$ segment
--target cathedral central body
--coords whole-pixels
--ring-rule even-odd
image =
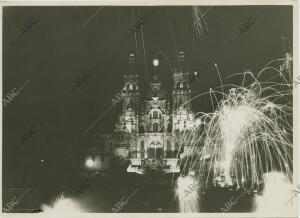
[[[127,169],[128,172],[144,173],[145,169],[160,169],[164,172],[179,172],[179,163],[180,154],[184,149],[185,143],[180,133],[188,130],[194,126],[194,114],[191,109],[191,84],[193,75],[186,71],[184,64],[184,52],[178,52],[178,66],[173,72],[173,86],[171,99],[167,99],[166,93],[158,76],[157,73],[153,73],[153,79],[150,81],[147,92],[146,99],[142,100],[141,97],[139,79],[135,66],[134,54],[129,54],[129,72],[125,73],[123,77],[123,81],[124,85],[121,91],[120,99],[122,103],[122,110],[118,117],[113,134],[107,135],[99,135],[100,150],[111,151],[112,155],[130,161],[129,167]],[[96,169],[102,165],[104,160],[101,155],[90,154],[86,158],[93,158],[93,167],[88,167]]]

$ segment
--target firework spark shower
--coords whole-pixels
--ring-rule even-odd
[[[228,183],[232,185],[232,176],[238,185],[242,185],[245,178],[249,178],[252,184],[258,183],[262,178],[264,172],[268,172],[276,169],[281,171],[291,178],[292,174],[291,163],[292,165],[292,143],[289,134],[291,131],[291,125],[288,120],[290,116],[292,108],[288,99],[292,94],[290,89],[291,84],[274,83],[270,86],[264,88],[262,83],[255,79],[250,71],[246,71],[242,76],[251,78],[254,82],[247,86],[238,86],[229,89],[228,93],[221,93],[217,91],[211,91],[211,95],[221,94],[222,97],[213,113],[204,114],[197,118],[198,124],[202,126],[200,135],[204,138],[204,144],[202,152],[202,163],[203,167],[209,165],[209,171],[213,171],[214,177],[224,175]],[[285,85],[285,91],[277,90],[276,87],[281,87]],[[204,157],[210,156],[209,163]]]
[[[217,105],[212,113],[200,113],[195,116],[194,127],[190,130],[182,131],[183,137],[182,143],[191,141],[192,146],[186,150],[185,155],[186,159],[182,164],[186,170],[182,172],[194,172],[198,170],[198,176],[201,172],[206,172],[203,182],[208,187],[211,182],[220,187],[232,187],[241,188],[247,190],[263,191],[261,195],[255,195],[256,203],[256,211],[260,211],[265,209],[264,205],[267,200],[270,205],[270,198],[266,200],[270,194],[271,185],[273,190],[278,189],[275,193],[279,193],[280,187],[285,187],[285,193],[289,196],[287,187],[292,187],[283,184],[280,186],[279,182],[285,180],[284,184],[291,183],[293,174],[292,164],[293,160],[292,127],[291,121],[292,107],[292,82],[289,78],[289,74],[292,60],[291,55],[285,55],[286,58],[280,59],[279,67],[270,66],[271,61],[259,72],[257,77],[249,70],[245,70],[245,72],[233,75],[242,78],[242,85],[224,85],[222,81],[220,86],[217,91],[210,90],[209,94],[215,101]],[[263,82],[263,74],[272,74],[273,81]],[[272,186],[271,180],[280,177],[285,179],[276,179],[277,183]],[[177,186],[182,185],[183,178],[179,178]],[[200,96],[196,96],[192,101],[196,101]],[[192,211],[197,212],[198,208]],[[176,190],[181,190],[178,186]],[[223,90],[227,88],[227,92]]]

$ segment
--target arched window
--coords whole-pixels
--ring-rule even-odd
[[[167,149],[168,151],[171,150],[171,144],[170,140],[167,140]]]
[[[166,154],[167,158],[172,158],[173,157],[173,153],[171,149],[171,144],[170,140],[167,140],[167,145]]]
[[[181,97],[178,102],[178,107],[182,105],[183,102]]]
[[[139,127],[139,131],[140,133],[144,133],[145,132],[144,127],[143,125]]]
[[[158,111],[153,111],[153,119],[158,119]]]
[[[140,150],[144,150],[144,142],[143,139],[140,143]]]
[[[153,132],[158,132],[158,123],[154,123],[153,126]]]

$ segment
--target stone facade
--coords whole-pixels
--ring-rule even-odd
[[[141,100],[140,88],[138,74],[136,73],[134,55],[130,53],[129,60],[129,71],[123,77],[124,85],[119,96],[119,98],[122,103],[122,110],[119,115],[113,135],[99,135],[99,142],[104,150],[111,151],[112,155],[132,161],[127,170],[129,172],[143,173],[146,166],[155,168],[159,165],[165,172],[179,172],[178,162],[180,153],[183,149],[183,143],[180,143],[180,132],[185,131],[193,127],[193,123],[194,114],[191,109],[191,79],[193,75],[186,71],[184,65],[184,53],[179,51],[178,58],[178,68],[174,69],[173,78],[173,83],[172,98],[168,99],[156,72],[153,73],[153,78],[149,85],[146,99]]]

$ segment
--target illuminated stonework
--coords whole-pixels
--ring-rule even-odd
[[[124,152],[124,144],[121,140],[114,145],[114,154],[122,156],[125,158],[130,158],[131,163],[127,170],[128,172],[144,173],[146,168],[154,169],[161,168],[163,172],[179,172],[178,162],[180,152],[184,148],[179,144],[180,138],[178,132],[192,127],[194,114],[191,110],[190,101],[191,93],[189,73],[184,70],[184,53],[180,52],[178,56],[179,68],[174,70],[173,78],[174,84],[172,95],[172,99],[167,99],[158,75],[154,74],[150,83],[147,97],[144,101],[140,101],[138,77],[134,67],[133,55],[130,55],[130,70],[129,74],[124,75],[124,87],[122,90],[123,109],[116,124],[115,133],[129,134],[131,139],[127,148],[129,152]]]
[[[181,143],[180,136],[180,132],[188,130],[194,125],[194,114],[191,110],[191,78],[189,73],[184,70],[184,53],[180,51],[178,57],[179,67],[173,72],[173,83],[172,98],[168,99],[160,81],[158,75],[154,74],[149,86],[146,99],[141,101],[140,96],[140,90],[139,79],[135,69],[134,55],[130,54],[129,62],[130,70],[123,77],[124,85],[121,92],[122,109],[115,126],[114,135],[99,136],[101,145],[111,151],[113,155],[124,160],[130,160],[131,163],[126,171],[143,174],[147,169],[152,170],[160,170],[165,173],[172,172],[179,172],[179,168],[178,164],[180,156],[184,149],[185,144]],[[88,162],[91,166],[92,161]]]

